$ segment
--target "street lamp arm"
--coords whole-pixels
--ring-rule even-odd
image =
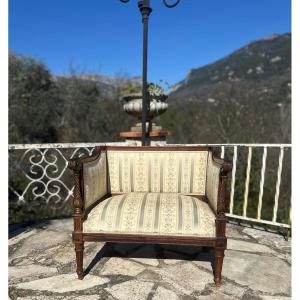
[[[169,8],[172,8],[178,5],[181,0],[177,0],[172,4],[168,3],[168,2],[167,0],[163,0],[164,5]],[[131,0],[119,0],[124,3],[127,3]]]
[[[166,1],[168,0],[163,0],[163,4],[164,3],[166,7],[171,8],[172,8],[178,5],[181,0],[177,0],[172,4],[170,4]]]

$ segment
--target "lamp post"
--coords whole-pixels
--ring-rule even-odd
[[[149,122],[147,131],[146,125],[147,119],[147,115],[149,108],[149,98],[147,78],[148,53],[148,20],[152,10],[150,6],[150,0],[138,0],[138,7],[140,11],[142,16],[143,30],[143,69],[142,92],[142,146],[149,145],[148,134],[150,122]],[[177,0],[173,3],[169,4],[167,0],[163,0],[164,5],[169,8],[175,7],[181,0]],[[119,0],[124,3],[130,2],[129,0]]]

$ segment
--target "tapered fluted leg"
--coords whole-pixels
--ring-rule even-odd
[[[83,269],[83,259],[84,243],[82,242],[78,243],[75,243],[76,260],[77,266],[76,272],[77,270],[78,279],[82,280],[84,276]]]
[[[223,263],[224,253],[224,249],[220,249],[216,248],[215,251],[215,271],[214,278],[215,284],[218,288],[221,284],[221,276]]]

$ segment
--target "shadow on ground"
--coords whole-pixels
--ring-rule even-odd
[[[209,261],[214,272],[214,253],[212,248],[208,247],[192,246],[170,245],[164,245],[148,244],[150,245],[128,243],[118,244],[118,250],[116,250],[116,243],[106,243],[89,264],[84,272],[85,275],[89,274],[92,269],[97,265],[99,261],[105,257],[132,258],[155,259],[182,260],[189,261]]]

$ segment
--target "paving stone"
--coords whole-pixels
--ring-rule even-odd
[[[195,297],[195,299],[204,300],[239,300],[241,299],[233,296],[228,296],[222,293],[217,291],[218,292],[213,293],[209,295],[203,295]],[[249,298],[248,300],[250,300]],[[253,300],[252,298],[251,300]]]
[[[170,259],[165,259],[164,262],[165,264],[170,265],[174,265],[182,262],[182,260]]]
[[[110,258],[105,264],[101,271],[101,275],[120,275],[135,276],[145,270],[145,267],[126,258],[117,258],[113,257],[115,258]]]
[[[292,259],[291,254],[287,253],[277,253],[274,255],[279,258],[286,261],[287,262],[291,265],[292,263]]]
[[[143,258],[132,258],[132,260],[133,260],[140,263],[153,266],[157,266],[159,265],[159,261],[157,259]]]
[[[11,258],[26,256],[31,253],[35,254],[37,250],[44,250],[59,244],[66,243],[71,237],[68,233],[62,232],[58,232],[42,230],[42,231],[36,233],[32,235],[31,235],[24,240],[22,246],[15,251],[11,256]]]
[[[137,275],[137,279],[142,279],[140,280],[146,281],[161,282],[162,280],[161,276],[155,272],[150,270],[146,270],[141,273]]]
[[[228,239],[227,244],[227,249],[252,252],[272,253],[273,253],[274,255],[275,251],[264,245],[261,245],[257,243],[255,243],[239,240],[232,239]]]
[[[212,250],[210,251],[202,251],[192,260],[193,264],[197,265],[198,267],[207,269],[210,272],[212,272],[212,263],[214,255],[214,251]]]
[[[212,265],[210,261],[206,261],[202,260],[204,261],[199,260],[196,260],[192,262],[199,267],[201,267],[207,269],[208,271],[212,271]]]
[[[34,260],[31,258],[23,257],[19,257],[21,258],[16,258],[9,261],[9,266],[19,266],[30,265],[34,263]]]
[[[284,262],[276,257],[239,252],[240,251],[227,250],[224,261],[222,274],[223,276],[235,281],[240,284],[248,286],[254,290],[262,291],[268,293],[279,293],[290,294],[291,290],[291,271],[289,266]]]
[[[242,230],[245,233],[256,239],[259,243],[267,245],[277,249],[280,250],[291,253],[291,237],[287,240],[285,240],[283,236],[278,234],[252,228],[246,228]]]
[[[84,260],[88,263],[90,263],[103,248],[106,247],[105,243],[97,242],[88,242],[90,243],[85,243],[84,248],[85,246],[84,253]],[[100,259],[102,258],[101,256]]]
[[[46,296],[42,295],[44,296],[39,296],[21,297],[17,297],[17,300],[98,300],[100,299],[98,295],[94,295],[72,296],[56,296],[58,295],[52,296]],[[108,300],[107,298],[106,300]]]
[[[73,218],[67,218],[63,219],[59,219],[47,221],[43,226],[45,228],[47,228],[47,230],[51,230],[63,232],[72,232],[73,230]]]
[[[239,286],[239,285],[227,282],[225,282],[224,279],[220,287],[218,288],[217,289],[214,285],[213,287],[213,291],[217,291],[216,295],[218,295],[218,293],[224,294],[236,297],[238,299],[242,299],[243,294],[246,292],[247,288]]]
[[[88,289],[96,286],[105,284],[105,283],[109,282],[109,278],[95,276],[91,275],[86,275],[83,280],[78,280],[76,274],[63,274],[61,275],[53,276],[29,282],[17,284],[17,288],[33,290],[47,291],[59,293],[63,293]]]
[[[37,230],[35,229],[28,228],[27,230],[15,236],[10,239],[9,240],[8,242],[9,246],[10,246],[14,245],[23,240],[29,237],[37,232]]]
[[[162,287],[158,287],[152,299],[153,300],[176,300],[180,298],[173,292],[174,291],[168,290]]]
[[[106,288],[104,289],[108,292],[114,297],[120,300],[145,300],[151,291],[154,285],[153,283],[147,282],[143,282],[135,280],[130,280],[132,281],[128,281],[118,284],[111,286],[113,287]]]
[[[53,260],[62,264],[66,264],[72,261],[75,261],[75,253],[74,246],[69,245],[59,246],[58,248],[53,254],[52,252],[53,257],[52,255]]]
[[[57,273],[57,268],[53,267],[39,266],[41,265],[33,264],[29,264],[31,265],[17,266],[13,266],[9,267],[9,279],[10,281],[14,281],[17,279],[25,279],[28,277],[44,275],[51,275]]]
[[[243,228],[237,225],[231,223],[227,223],[226,226],[226,236],[229,238],[241,238],[246,240],[250,240],[250,237],[243,233]]]
[[[184,264],[171,265],[164,268],[157,268],[152,270],[162,276],[162,281],[168,282],[181,292],[185,294],[190,294],[194,291],[202,291],[207,283],[213,283],[213,276],[212,271],[210,275],[210,273],[201,270],[195,266],[191,263],[182,263]]]
[[[260,296],[262,300],[287,300],[292,299],[291,297],[279,296],[275,296],[271,295],[273,296]]]
[[[61,264],[66,264],[72,261],[75,261],[75,255],[74,246],[69,244],[70,245],[60,245],[47,249],[39,255],[35,256],[35,260],[40,263],[45,264],[53,264],[53,261],[57,262]]]

